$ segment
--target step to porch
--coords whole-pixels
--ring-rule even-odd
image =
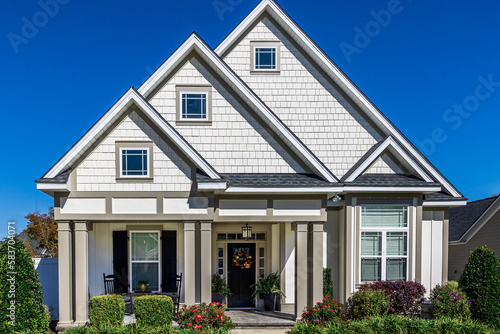
[[[281,327],[277,328],[271,327],[263,327],[259,328],[255,327],[249,328],[240,328],[238,327],[230,331],[230,334],[248,334],[252,333],[259,334],[289,334],[293,327]]]
[[[279,312],[273,312],[258,310],[229,310],[225,312],[237,326],[235,330],[244,330],[251,329],[253,330],[266,328],[266,329],[288,330],[295,325],[295,317],[293,313]]]

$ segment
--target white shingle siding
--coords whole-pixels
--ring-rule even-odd
[[[232,50],[224,60],[279,117],[337,177],[343,176],[363,155],[369,148],[382,139],[379,135],[359,114],[327,81],[307,60],[281,33],[268,19],[264,17]],[[281,41],[281,71],[279,75],[260,75],[250,74],[250,45],[251,41]]]
[[[292,158],[254,118],[249,112],[245,110],[213,76],[204,68],[196,58],[191,58],[149,102],[153,105],[160,114],[177,129],[182,136],[220,173],[284,173],[305,172],[301,166]],[[212,85],[212,125],[176,125],[176,85],[187,85]]]
[[[191,182],[189,178],[191,171],[190,167],[142,120],[137,113],[133,112],[122,121],[86,159],[76,168],[77,178],[77,191],[189,191],[191,187]],[[153,141],[153,173],[154,179],[152,183],[132,183],[116,182],[116,141]]]
[[[392,159],[386,154],[383,154],[368,168],[364,174],[405,174],[404,170]]]

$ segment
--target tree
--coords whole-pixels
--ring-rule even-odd
[[[28,251],[22,241],[12,235],[2,243],[0,247],[0,333],[6,333],[21,332],[25,330],[30,330],[34,333],[47,333],[50,317],[43,303],[44,298],[38,274],[35,269]]]
[[[471,301],[470,309],[473,318],[500,328],[500,260],[493,250],[486,246],[482,246],[471,252],[469,258],[459,282],[460,287],[467,295]]]
[[[44,249],[43,257],[48,257],[52,258],[58,256],[58,240],[57,223],[54,219],[54,211],[51,206],[48,213],[44,213],[42,214],[38,211],[28,214],[25,218],[29,220],[26,230],[30,239],[36,240],[38,243],[38,248]]]

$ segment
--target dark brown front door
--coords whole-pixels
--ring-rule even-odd
[[[228,296],[228,307],[254,307],[254,302],[252,296],[252,290],[250,286],[255,283],[255,267],[257,263],[255,260],[255,243],[228,243],[228,284],[233,296]],[[233,259],[238,252],[244,252],[250,255],[254,261],[250,267],[251,268],[242,268],[234,264]]]

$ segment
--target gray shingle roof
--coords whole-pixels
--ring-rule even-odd
[[[71,169],[66,169],[68,170],[63,171],[53,178],[42,178],[38,180],[34,181],[36,182],[51,183],[65,183],[68,181],[71,171]]]
[[[223,180],[227,181],[229,186],[305,186],[328,186],[332,184],[324,180],[313,174],[274,173],[221,173]],[[197,178],[198,182],[205,182],[214,181],[201,173],[197,173]]]
[[[442,192],[435,192],[437,193],[425,194],[424,196],[424,200],[429,201],[455,201],[453,200],[462,201],[466,199],[462,197],[455,197],[449,194]]]
[[[407,175],[397,174],[362,174],[352,182],[344,183],[347,185],[370,186],[421,186],[436,185],[440,185],[439,183],[431,182],[427,182],[416,177]]]
[[[493,203],[498,197],[493,197],[484,199],[470,202],[465,206],[450,209],[449,216],[449,241],[458,241],[467,231],[480,217]]]

